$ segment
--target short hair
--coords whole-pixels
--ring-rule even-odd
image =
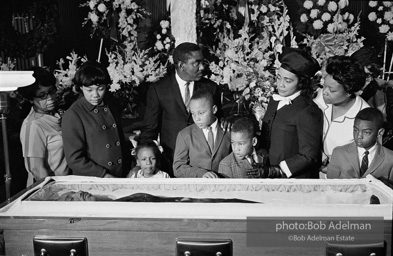
[[[40,86],[45,87],[49,87],[56,86],[56,78],[53,73],[48,70],[48,69],[41,67],[33,67],[32,69],[33,73],[33,77],[36,79],[34,83],[30,85],[23,87],[18,88],[18,90],[17,90],[22,96],[28,100],[33,100],[35,96],[36,91],[38,90]]]
[[[369,108],[365,108],[359,111],[355,118],[355,120],[361,120],[373,122],[376,125],[377,129],[383,128],[384,120],[383,116],[380,110],[370,107]]]
[[[160,159],[161,153],[156,143],[152,141],[148,141],[137,145],[135,149],[135,159],[138,159],[138,153],[139,153],[141,149],[145,149],[146,148],[148,149],[152,149],[154,154],[156,158],[156,166],[159,166],[160,164]]]
[[[95,61],[88,61],[84,63],[80,67],[75,74],[73,81],[76,87],[75,89],[79,92],[81,92],[81,87],[84,87],[82,86],[88,87],[92,85],[101,85],[103,84],[108,85],[111,83],[111,79],[107,69],[104,65]]]
[[[251,138],[255,136],[255,124],[253,120],[251,118],[247,117],[243,117],[238,119],[233,123],[231,130],[233,132],[240,132],[245,133]]]
[[[195,100],[204,99],[208,101],[211,105],[211,106],[215,105],[214,98],[211,92],[207,91],[208,90],[203,90],[199,89],[201,90],[196,90],[193,94],[191,98],[191,100]]]
[[[199,51],[201,51],[200,47],[196,44],[187,42],[180,44],[174,49],[173,56],[173,60],[175,65],[177,66],[177,65],[180,61],[185,62],[187,62],[190,58],[192,54],[192,52]]]
[[[334,80],[336,80],[339,84],[343,86],[344,90],[348,93],[353,97],[355,97],[355,92],[359,91],[364,85],[366,80],[364,69],[359,63],[354,61],[348,56],[333,56],[328,59],[327,63],[326,72],[332,76]]]

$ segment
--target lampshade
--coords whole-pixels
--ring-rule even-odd
[[[18,87],[22,87],[27,86],[35,82],[35,78],[32,76],[33,72],[34,71],[0,71],[0,91],[13,91],[17,89]]]

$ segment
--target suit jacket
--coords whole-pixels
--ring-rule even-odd
[[[286,105],[277,111],[278,102],[271,99],[268,105],[266,113],[263,119],[262,136],[262,146],[266,148],[269,155],[270,165],[279,165],[284,159],[292,174],[292,178],[317,178],[321,160],[323,117],[322,112],[314,102],[301,95],[294,99],[290,105]]]
[[[393,151],[390,150],[377,143],[376,148],[376,152],[374,158],[365,173],[360,177],[360,165],[358,155],[357,146],[355,142],[353,142],[343,146],[337,147],[333,150],[332,158],[327,168],[327,177],[330,178],[361,178],[365,177],[369,174],[373,175],[376,178],[380,178],[382,177],[391,181],[393,181]]]
[[[223,131],[218,123],[217,134],[215,140],[213,153],[211,151],[202,130],[197,125],[193,124],[180,131],[177,137],[173,166],[175,177],[188,177],[192,178],[201,177],[208,171],[213,171],[217,173],[220,161],[228,155],[231,151],[231,147],[230,132]]]
[[[176,138],[180,130],[193,123],[192,117],[188,112],[184,104],[179,87],[175,77],[175,71],[171,71],[168,75],[157,82],[150,85],[147,94],[147,104],[144,119],[144,124],[138,141],[142,142],[156,140],[160,133],[160,143],[164,150],[165,157],[169,158],[170,162],[172,162],[176,142]],[[213,82],[203,77],[201,80],[194,82],[194,92],[197,90],[208,90],[213,94],[217,103],[219,103],[219,93],[218,86]],[[171,173],[170,169],[165,171]]]

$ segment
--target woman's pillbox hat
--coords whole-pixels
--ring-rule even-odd
[[[293,73],[298,76],[312,77],[321,69],[319,64],[317,60],[310,55],[305,51],[300,49],[287,47],[283,49],[282,55],[279,55],[278,59],[281,63],[281,67]]]

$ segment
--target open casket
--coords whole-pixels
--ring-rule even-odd
[[[174,255],[176,238],[215,239],[231,239],[233,243],[233,255],[325,255],[325,247],[312,248],[299,246],[293,247],[269,247],[247,246],[247,221],[249,217],[281,217],[285,218],[300,217],[308,218],[343,217],[383,217],[387,255],[391,255],[393,193],[391,189],[371,176],[365,179],[340,180],[248,179],[112,179],[67,176],[49,178],[25,191],[0,209],[0,229],[4,230],[6,255],[33,255],[33,237],[38,235],[71,237],[80,236],[87,237],[90,255]],[[65,195],[79,195],[71,199]],[[75,201],[77,200],[95,200],[93,201]],[[379,203],[372,203],[373,199]]]

